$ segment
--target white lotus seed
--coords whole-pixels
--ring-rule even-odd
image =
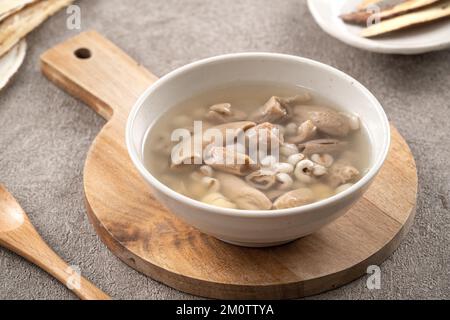
[[[288,163],[277,163],[272,166],[272,168],[273,170],[278,173],[284,173],[289,174],[293,173],[294,169],[294,167],[292,164]]]
[[[308,160],[301,160],[296,166],[294,172],[295,175],[298,180],[305,183],[309,183],[313,181],[311,175],[314,169],[315,165],[312,161]]]
[[[296,154],[289,156],[288,161],[291,165],[295,166],[301,161],[306,158],[305,157],[303,154],[299,153],[297,154]]]
[[[327,170],[324,166],[320,165],[318,165],[316,164],[313,169],[313,174],[316,176],[322,176],[326,174],[327,174]]]
[[[327,154],[314,154],[311,156],[311,160],[316,163],[327,168],[331,167],[334,161],[334,159],[331,155]]]
[[[212,167],[211,167],[207,165],[204,165],[200,167],[199,170],[204,176],[211,177],[213,176],[213,171]]]
[[[291,188],[293,184],[293,180],[289,174],[284,173],[280,173],[276,175],[277,181],[280,182],[278,188],[282,190],[286,190]]]
[[[294,144],[290,144],[284,143],[280,148],[280,154],[283,156],[289,157],[289,156],[300,153],[298,147]]]
[[[278,162],[276,157],[274,156],[267,156],[260,161],[261,165],[261,166],[266,167],[270,167],[277,163]]]

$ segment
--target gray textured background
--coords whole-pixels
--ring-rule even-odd
[[[450,208],[450,124],[450,50],[418,56],[391,56],[374,54],[351,48],[324,34],[314,22],[307,10],[305,0],[178,0],[132,0],[91,0],[81,1],[83,30],[94,28],[104,34],[159,76],[177,67],[201,58],[231,52],[254,51],[280,52],[312,58],[339,68],[362,82],[379,98],[388,114],[410,145],[417,161],[420,185],[417,218],[413,228],[398,250],[382,265],[382,290],[370,291],[365,287],[365,277],[344,287],[313,298],[351,299],[368,298],[411,299],[450,298]],[[29,50],[26,62],[12,84],[0,95],[0,180],[13,192],[45,239],[64,259],[79,266],[86,277],[117,299],[144,299],[193,298],[156,282],[127,267],[106,249],[87,220],[83,201],[82,180],[83,163],[90,144],[104,123],[95,113],[51,84],[40,74],[38,60],[40,54],[50,47],[77,33],[65,28],[66,13],[61,12],[28,37]],[[0,299],[74,299],[73,295],[54,279],[10,252],[0,249]]]

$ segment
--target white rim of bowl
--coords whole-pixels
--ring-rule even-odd
[[[205,59],[194,62],[181,67],[167,74],[158,80],[145,91],[136,102],[131,111],[126,126],[126,143],[129,154],[133,163],[143,177],[154,187],[167,196],[181,202],[202,210],[214,211],[216,213],[228,216],[246,218],[253,218],[257,217],[266,218],[273,218],[284,216],[294,215],[328,206],[351,195],[366,186],[377,174],[383,165],[389,151],[391,139],[390,125],[386,114],[381,105],[371,92],[358,81],[341,71],[328,65],[309,59],[285,54],[256,52],[249,52],[245,53],[226,54]],[[373,164],[365,175],[356,183],[350,188],[329,198],[313,203],[295,208],[271,210],[251,210],[231,209],[218,207],[206,204],[188,197],[176,192],[162,183],[150,173],[140,160],[132,138],[132,131],[137,114],[144,105],[144,103],[152,93],[176,76],[189,72],[193,69],[203,65],[220,62],[224,60],[242,59],[243,58],[287,59],[294,62],[306,64],[321,68],[349,82],[364,94],[376,110],[380,117],[383,121],[382,125],[387,134],[383,141],[384,149],[375,159]]]
[[[334,24],[328,23],[319,12],[318,7],[314,4],[314,0],[308,0],[308,7],[314,19],[321,29],[333,37],[349,45],[360,49],[367,50],[379,53],[392,54],[417,54],[432,51],[442,50],[450,46],[450,39],[446,41],[441,41],[437,40],[426,44],[408,45],[397,46],[393,44],[391,45],[385,43],[383,44],[374,40],[362,38],[349,32],[339,32],[337,28],[333,28]]]

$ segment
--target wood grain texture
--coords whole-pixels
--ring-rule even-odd
[[[122,51],[93,31],[80,35],[46,52],[42,57],[42,71],[50,79],[65,90],[84,101],[109,121],[94,141],[85,164],[84,185],[89,218],[101,238],[111,251],[131,267],[153,278],[179,290],[204,297],[241,299],[262,298],[297,298],[312,295],[341,286],[365,274],[368,265],[382,263],[398,246],[413,222],[417,190],[417,176],[414,160],[407,145],[396,129],[392,127],[393,142],[388,160],[368,192],[347,214],[315,234],[280,247],[259,249],[234,247],[201,233],[180,221],[157,202],[152,196],[151,191],[134,168],[128,156],[124,140],[126,115],[137,98],[156,78],[125,55]],[[93,53],[91,59],[79,60],[72,53],[80,47],[89,48]]]
[[[111,298],[83,277],[77,277],[76,272],[63,261],[45,242],[37,232],[26,214],[10,193],[0,183],[0,246],[4,247],[33,263],[54,277],[66,286],[80,298],[84,300],[108,300]],[[73,282],[79,280],[79,283]]]

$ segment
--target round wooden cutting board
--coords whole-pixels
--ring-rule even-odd
[[[396,129],[392,127],[392,145],[388,160],[368,192],[345,216],[312,235],[280,247],[256,249],[236,247],[222,242],[204,234],[180,221],[157,202],[152,196],[152,192],[135,170],[128,156],[124,139],[126,117],[131,107],[142,92],[157,79],[114,45],[95,32],[86,32],[44,53],[41,59],[42,72],[51,80],[68,92],[84,101],[101,115],[109,120],[92,145],[86,162],[84,174],[84,186],[89,217],[100,237],[112,252],[130,266],[157,280],[182,291],[205,297],[235,299],[270,299],[297,298],[315,294],[343,285],[365,274],[368,266],[381,264],[398,246],[412,224],[415,210],[417,187],[417,175],[413,157],[407,145]]]

